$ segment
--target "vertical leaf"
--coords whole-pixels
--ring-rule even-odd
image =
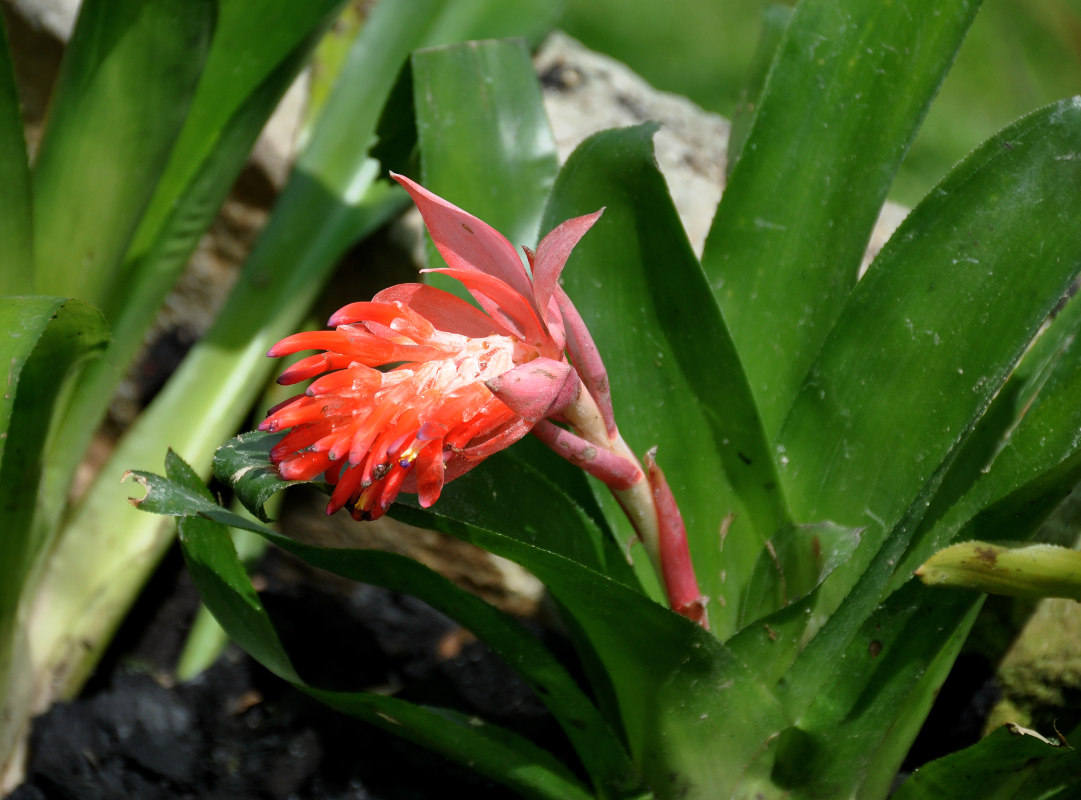
[[[87,0],[82,7],[59,75],[33,174],[36,292],[78,297],[100,306],[106,298],[124,254],[167,161],[174,142],[183,125],[207,53],[217,9],[215,0]]]
[[[0,210],[0,295],[28,294],[33,284],[31,200],[29,172],[22,120],[5,27],[0,17]]]
[[[978,7],[978,0],[911,0],[891,3],[878,0],[807,0],[799,4],[787,28],[758,106],[753,127],[729,180],[704,250],[703,263],[741,358],[768,436],[774,436],[853,284],[869,235],[897,168]]]
[[[425,187],[487,221],[515,245],[536,246],[543,207],[558,168],[556,147],[543,104],[540,87],[524,43],[492,41],[467,43],[413,54],[412,63],[417,124]]]

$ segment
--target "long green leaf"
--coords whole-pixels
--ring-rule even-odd
[[[911,0],[899,4],[870,0],[804,0],[793,14],[760,100],[752,129],[731,175],[706,244],[703,262],[743,363],[768,436],[775,435],[853,285],[872,228],[898,166],[977,9],[979,0]]]
[[[438,503],[427,511],[399,508],[397,516],[405,521],[454,535],[519,563],[538,576],[589,641],[612,686],[628,742],[650,788],[661,797],[712,798],[729,797],[745,772],[757,767],[768,742],[790,724],[776,700],[751,671],[706,631],[639,593],[549,551],[513,538],[518,525],[487,518],[491,506],[502,505],[504,518],[513,512],[509,503],[492,503],[489,494],[488,509]]]
[[[829,518],[851,524],[870,523],[869,532],[878,536],[897,521],[920,489],[966,437],[1081,267],[1081,238],[1067,221],[1081,211],[1081,196],[1075,191],[1081,167],[1073,155],[1081,128],[1081,102],[1065,101],[1030,115],[998,134],[958,167],[906,220],[857,287],[811,371],[777,441],[786,461],[780,473],[795,515],[803,519]]]
[[[536,246],[541,215],[558,167],[556,147],[544,108],[540,87],[524,42],[471,42],[413,54],[412,63],[417,125],[425,187],[487,221],[516,245]]]
[[[63,298],[7,296],[0,299],[0,362],[5,366],[4,390],[0,404],[0,527],[5,533],[0,539],[3,554],[0,558],[0,596],[13,601],[35,556],[48,543],[34,539],[38,532],[34,524],[45,451],[57,416],[61,415],[69,401],[74,370],[102,349],[109,334],[101,314],[82,302]],[[0,602],[0,621],[11,622],[13,605]]]
[[[32,233],[30,180],[26,147],[19,102],[5,27],[0,18],[0,209],[4,209],[0,216],[0,295],[27,294],[32,288]]]
[[[215,0],[88,0],[82,6],[59,77],[33,174],[36,291],[73,296],[103,306],[124,254],[156,186],[187,113],[209,46],[217,9]]]
[[[4,773],[14,740],[22,733],[32,674],[27,669],[28,651],[25,646],[23,596],[50,541],[37,524],[44,456],[55,421],[70,401],[74,375],[86,360],[101,351],[109,333],[101,314],[81,301],[50,297],[0,297],[0,361],[4,366],[2,395],[0,399],[0,652],[0,774]]]
[[[791,698],[809,702],[838,669],[835,653],[846,648],[878,604],[949,463],[1081,265],[1081,238],[1067,221],[1081,211],[1081,200],[1075,191],[1081,168],[1072,157],[1081,127],[1081,102],[1065,101],[1026,117],[984,145],[952,173],[909,217],[854,292],[805,385],[779,440],[790,462],[782,473],[796,515],[805,518],[830,517],[851,523],[869,519],[865,537],[875,550],[887,530],[892,532],[837,613],[804,652],[786,683]],[[853,569],[868,562],[856,558]]]
[[[109,301],[107,312],[114,323],[114,336],[104,356],[84,373],[72,407],[64,417],[51,460],[49,481],[44,490],[58,519],[77,461],[103,417],[118,384],[143,341],[146,332],[194,248],[213,219],[278,100],[303,65],[319,25],[335,2],[324,0],[310,4],[288,4],[288,10],[274,8],[254,0],[228,0],[223,10],[191,111],[124,262],[124,274]]]
[[[307,685],[295,671],[233,548],[224,526],[198,517],[184,519],[179,526],[186,561],[200,594],[229,633],[260,662],[298,688],[333,707],[436,750],[520,791],[523,796],[556,800],[564,798],[588,798],[592,796],[554,758],[517,736],[451,712],[418,706],[384,695],[323,690]]]
[[[1047,513],[1081,481],[1081,440],[1070,433],[1081,429],[1081,406],[1075,401],[1081,391],[1081,347],[1076,340],[1081,329],[1081,299],[1074,295],[1020,363],[958,455],[896,572],[900,581],[934,553],[956,539],[981,539],[1026,540]]]
[[[946,797],[956,800],[1066,800],[1081,793],[1081,753],[1071,747],[1047,739],[1034,732],[1015,725],[1007,725],[997,729],[977,744],[921,767],[893,795],[894,800],[935,800]]]
[[[193,515],[203,516],[194,520],[199,525],[208,519],[253,531],[313,565],[354,580],[384,586],[413,594],[464,625],[488,644],[519,672],[552,710],[598,784],[620,792],[633,788],[633,774],[621,744],[570,676],[546,649],[524,628],[484,602],[458,588],[423,565],[405,557],[376,550],[346,550],[305,545],[216,506],[197,477],[179,458],[170,453],[167,463],[168,479],[142,473],[136,476],[147,488],[148,494],[138,505],[145,510],[189,517],[181,526],[191,523]],[[265,629],[252,644],[262,661],[267,659],[266,648],[275,645]],[[221,558],[235,555],[228,540],[219,536],[216,544]],[[236,567],[219,562],[209,566],[219,577]],[[186,550],[191,548],[190,536],[185,537]]]
[[[566,218],[605,208],[605,214],[575,250],[563,274],[564,286],[591,330],[607,366],[617,418],[624,437],[638,453],[658,445],[658,457],[682,511],[698,576],[705,594],[715,599],[709,611],[712,625],[721,639],[733,632],[744,588],[766,539],[779,532],[787,520],[768,449],[738,359],[653,158],[651,125],[593,135],[577,149],[561,172],[544,217],[546,231]],[[622,515],[608,493],[599,486],[601,500],[614,520]],[[625,524],[622,535],[632,536]]]

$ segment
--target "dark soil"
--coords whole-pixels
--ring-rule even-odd
[[[420,747],[326,708],[272,675],[233,647],[210,670],[189,683],[171,687],[167,678],[198,602],[177,552],[167,558],[83,695],[73,703],[57,705],[35,722],[26,782],[10,795],[11,800],[202,799],[401,800],[455,794],[480,799],[514,797],[508,790]],[[455,708],[511,729],[558,753],[566,743],[539,700],[502,662],[450,620],[411,598],[373,587],[346,584],[313,571],[274,550],[259,571],[265,586],[261,596],[305,679],[324,688],[391,691],[415,702]]]

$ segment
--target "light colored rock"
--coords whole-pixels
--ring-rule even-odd
[[[706,112],[686,98],[656,90],[622,63],[588,49],[567,35],[557,32],[550,36],[534,60],[544,87],[544,101],[554,133],[561,161],[565,161],[576,146],[596,131],[656,121],[661,125],[654,139],[658,165],[664,175],[695,252],[700,254],[715,209],[725,183],[726,155],[730,123],[718,115]]]
[[[81,0],[7,0],[18,14],[34,28],[45,30],[59,41],[66,42],[71,35]]]
[[[624,64],[590,50],[567,35],[558,32],[550,36],[534,60],[544,87],[544,100],[562,162],[578,144],[597,131],[654,121],[661,124],[655,138],[656,157],[696,255],[700,255],[725,184],[730,123],[721,116],[705,111],[686,98],[656,90]],[[864,271],[908,211],[903,207],[887,202],[873,232],[860,274]]]

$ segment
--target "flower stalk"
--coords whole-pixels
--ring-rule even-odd
[[[275,344],[267,354],[275,358],[314,349],[322,352],[300,359],[278,379],[286,385],[314,379],[305,392],[271,409],[259,429],[288,431],[270,453],[282,478],[309,481],[321,474],[333,487],[326,513],[345,508],[358,520],[380,518],[402,491],[416,493],[422,508],[436,502],[444,485],[532,431],[553,450],[608,485],[630,519],[664,585],[672,608],[708,628],[678,507],[651,452],[645,469],[617,431],[606,370],[588,329],[558,280],[573,249],[604,211],[567,220],[543,238],[536,252],[526,249],[529,272],[511,244],[490,226],[405,177],[392,175],[412,196],[447,267],[435,270],[462,282],[480,308],[425,284],[401,284],[381,291],[370,301],[347,304],[328,320],[331,330],[296,333]]]

